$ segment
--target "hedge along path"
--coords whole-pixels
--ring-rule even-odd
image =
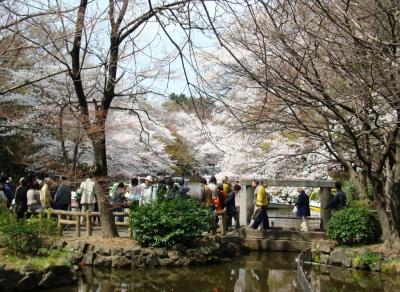
[[[63,226],[75,226],[75,236],[80,238],[81,234],[81,217],[84,217],[86,222],[85,224],[86,228],[86,236],[88,237],[92,236],[94,229],[92,222],[92,218],[100,218],[100,212],[84,211],[86,212],[76,211],[68,211],[52,209],[48,208],[43,211],[37,211],[33,213],[39,214],[39,218],[45,214],[46,214],[47,218],[56,217],[58,226],[62,234],[63,231]],[[118,226],[127,227],[129,231],[129,237],[132,238],[132,231],[129,227],[129,222],[114,222]],[[127,217],[130,215],[126,212],[113,212],[113,217],[120,216]]]

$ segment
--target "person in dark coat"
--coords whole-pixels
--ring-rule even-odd
[[[336,210],[336,211],[344,208],[347,206],[347,202],[346,195],[342,190],[342,186],[340,182],[335,182],[336,193],[334,197],[330,203],[324,208],[327,209],[331,209]]]
[[[297,200],[295,205],[297,208],[296,216],[302,218],[308,217],[311,216],[310,212],[309,199],[308,195],[305,193],[304,189],[300,188],[296,191],[298,191],[298,195]]]
[[[54,209],[63,210],[67,211],[70,205],[71,201],[71,188],[68,183],[66,177],[62,176],[61,179],[61,183],[58,188],[55,195],[54,200]]]
[[[188,193],[190,189],[185,183],[184,179],[180,179],[178,183],[178,191],[177,191],[179,198],[186,198],[188,197]]]
[[[22,178],[21,180],[20,178],[20,186],[17,188],[15,198],[15,212],[17,219],[23,219],[28,208],[27,201],[27,193],[29,188],[28,185],[28,181],[26,178]]]
[[[235,228],[238,229],[239,227],[239,214],[236,207],[235,200],[236,194],[240,192],[242,186],[238,185],[234,185],[234,186],[233,190],[229,192],[226,200],[227,216],[227,227],[228,229],[232,228],[232,217],[235,221]]]
[[[127,200],[125,196],[126,190],[125,184],[122,182],[121,181],[118,185],[116,190],[111,199],[112,205],[115,206],[114,211],[115,212],[123,212],[124,210],[124,206],[126,206],[127,202]],[[117,222],[123,222],[124,220],[124,216],[116,216]]]
[[[10,207],[12,202],[14,198],[14,185],[12,183],[12,177],[9,177],[6,181],[4,185],[4,192],[6,197],[8,201],[8,205],[7,203],[8,208]]]

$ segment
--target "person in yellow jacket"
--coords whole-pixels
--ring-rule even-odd
[[[232,190],[231,185],[227,176],[226,175],[223,181],[223,191],[226,193],[224,194],[229,194]]]
[[[257,229],[262,222],[262,225],[264,230],[269,229],[269,221],[267,211],[267,207],[269,203],[267,194],[266,190],[266,186],[263,181],[258,181],[254,180],[252,184],[253,187],[255,187],[255,207],[251,222],[249,227],[254,228],[252,229]]]

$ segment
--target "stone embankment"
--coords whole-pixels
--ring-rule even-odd
[[[74,283],[77,279],[77,266],[74,270],[66,266],[53,266],[41,271],[28,264],[21,269],[19,271],[7,266],[0,266],[0,291],[4,292],[19,291],[25,291],[37,289],[43,289],[67,285]]]
[[[379,272],[381,271],[393,273],[400,273],[400,250],[385,250],[375,249],[382,246],[378,245],[369,247],[368,246],[351,248],[352,247],[337,247],[333,242],[321,240],[312,242],[311,248],[312,262],[324,265],[339,266],[346,268]]]
[[[118,268],[124,268],[163,267],[176,267],[196,265],[230,261],[231,258],[239,255],[241,251],[240,245],[224,238],[214,237],[207,240],[199,241],[195,246],[188,248],[181,245],[176,245],[169,249],[163,248],[149,248],[136,245],[121,247],[108,247],[96,244],[92,244],[85,242],[79,242],[69,243],[66,248],[71,249],[73,264],[78,264],[86,266],[92,266]]]

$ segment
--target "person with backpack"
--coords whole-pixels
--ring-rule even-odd
[[[223,217],[220,223],[222,236],[223,235],[225,235],[226,229],[226,206],[225,197],[223,193],[223,185],[218,183],[217,190],[213,192],[212,201],[211,199],[212,206],[212,210],[216,211],[215,212],[215,231],[217,227],[219,222],[219,216]]]
[[[158,186],[154,185],[154,180],[152,176],[149,175],[145,177],[145,186],[143,187],[141,195],[139,204],[142,205],[150,203],[156,200],[157,198],[157,187]]]
[[[259,181],[253,181],[253,185],[257,185],[255,192],[256,198],[255,196],[256,201],[255,208],[253,216],[254,220],[250,225],[249,227],[253,228],[254,229],[258,229],[259,226],[262,222],[263,228],[264,230],[269,229],[269,221],[267,211],[267,207],[269,203],[268,197],[265,186],[263,181],[257,182]]]

